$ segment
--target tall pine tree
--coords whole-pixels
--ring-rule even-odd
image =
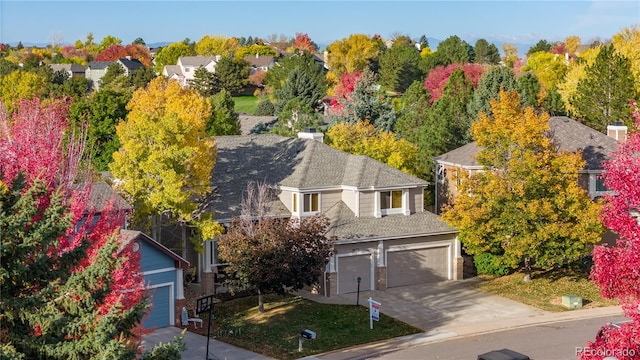
[[[607,125],[619,121],[630,127],[632,126],[629,101],[634,100],[637,96],[634,84],[635,79],[631,70],[631,65],[628,59],[614,52],[613,44],[601,48],[593,65],[586,67],[586,77],[578,82],[575,95],[569,100],[575,110],[575,116],[585,124],[605,134]]]

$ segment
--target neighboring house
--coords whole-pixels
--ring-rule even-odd
[[[191,80],[193,80],[195,71],[201,67],[212,73],[215,73],[215,68],[221,57],[218,55],[216,56],[183,56],[179,57],[176,65],[165,65],[162,72],[162,75],[172,80],[178,81],[183,88],[188,88]]]
[[[256,54],[255,56],[247,56],[243,58],[250,66],[250,74],[253,74],[257,71],[268,71],[275,66],[275,60],[273,56],[269,56]]]
[[[115,62],[107,61],[95,61],[89,63],[85,71],[85,77],[90,80],[91,80],[93,89],[97,92],[100,88],[101,80],[105,75],[109,66]],[[129,75],[136,70],[145,68],[144,64],[143,64],[137,59],[132,59],[128,57],[119,59],[116,62],[121,65],[125,72],[125,75]]]
[[[61,71],[68,73],[69,78],[74,77],[85,77],[85,72],[88,67],[78,64],[48,64],[54,72]]]
[[[134,242],[133,251],[140,251],[140,270],[144,277],[145,283],[150,295],[149,299],[151,306],[148,315],[143,318],[143,324],[146,329],[159,328],[176,324],[176,318],[180,313],[176,310],[184,305],[184,295],[183,272],[191,265],[187,261],[140,231],[127,230],[127,222],[122,224],[121,234],[122,238],[122,246]],[[92,183],[89,199],[88,211],[95,211],[94,221],[98,220],[100,215],[107,209],[129,213],[133,210],[132,206],[116,192],[104,181]]]
[[[95,91],[98,91],[100,86],[100,82],[106,73],[108,66],[112,64],[112,62],[106,61],[92,61],[94,62],[89,62],[85,71],[85,78],[91,81],[92,87]]]
[[[227,225],[235,215],[240,215],[240,205],[249,182],[255,181],[269,184],[277,195],[267,208],[270,216],[301,218],[320,213],[327,215],[331,224],[327,235],[336,238],[335,251],[328,264],[318,290],[326,296],[357,291],[357,279],[361,278],[360,291],[383,290],[389,287],[462,279],[462,260],[456,229],[450,227],[434,214],[424,210],[423,199],[426,182],[363,155],[351,155],[322,143],[322,133],[301,133],[299,138],[287,138],[272,134],[216,137],[218,153],[212,179],[217,194],[206,206],[214,212],[216,221]],[[222,271],[225,265],[219,260],[216,240],[205,242],[205,253],[198,258],[199,276],[205,293],[212,293],[215,274]]]
[[[140,269],[144,277],[145,283],[149,293],[149,301],[152,305],[148,313],[143,319],[143,325],[145,329],[153,329],[176,325],[176,318],[181,314],[177,309],[182,307],[183,303],[176,300],[184,300],[184,270],[190,266],[189,262],[184,259],[140,231],[121,230],[122,239],[125,244],[133,243],[133,251],[140,251]]]
[[[616,150],[618,141],[624,139],[626,135],[627,128],[620,124],[611,125],[607,128],[610,135],[606,135],[567,117],[551,117],[549,121],[549,133],[556,142],[560,150],[565,150],[570,152],[581,151],[583,159],[586,163],[584,169],[579,172],[578,182],[588,192],[592,199],[602,196],[607,193],[601,177],[604,161],[608,159],[610,153]],[[451,202],[458,195],[459,175],[465,172],[471,175],[485,169],[475,159],[480,150],[476,143],[472,142],[435,158],[436,168],[436,211],[440,210],[443,206]]]

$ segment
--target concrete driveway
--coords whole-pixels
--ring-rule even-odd
[[[455,333],[459,335],[477,331],[481,328],[488,329],[517,321],[544,316],[546,312],[534,308],[505,298],[489,294],[475,289],[475,285],[483,280],[478,278],[471,279],[389,288],[384,291],[371,291],[361,292],[359,298],[359,304],[367,306],[369,296],[381,303],[381,312],[409,324],[419,328],[428,333],[440,332]],[[357,293],[350,293],[339,296],[348,303],[356,303]]]

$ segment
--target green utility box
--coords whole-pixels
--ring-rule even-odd
[[[582,297],[577,295],[563,295],[562,298],[562,305],[570,309],[578,309],[582,308]]]

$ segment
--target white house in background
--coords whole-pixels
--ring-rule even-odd
[[[196,70],[201,67],[212,73],[215,73],[215,69],[217,64],[221,58],[220,54],[215,56],[183,56],[179,57],[176,65],[165,65],[162,72],[162,75],[172,80],[178,81],[182,87],[188,87],[191,80],[193,80],[194,76]]]
[[[85,78],[91,80],[93,89],[97,92],[100,87],[102,78],[105,76],[109,66],[114,63],[113,61],[95,61],[88,64],[85,71]],[[125,75],[129,75],[139,69],[143,69],[146,67],[137,59],[128,58],[121,58],[115,61],[117,63],[124,69]]]

